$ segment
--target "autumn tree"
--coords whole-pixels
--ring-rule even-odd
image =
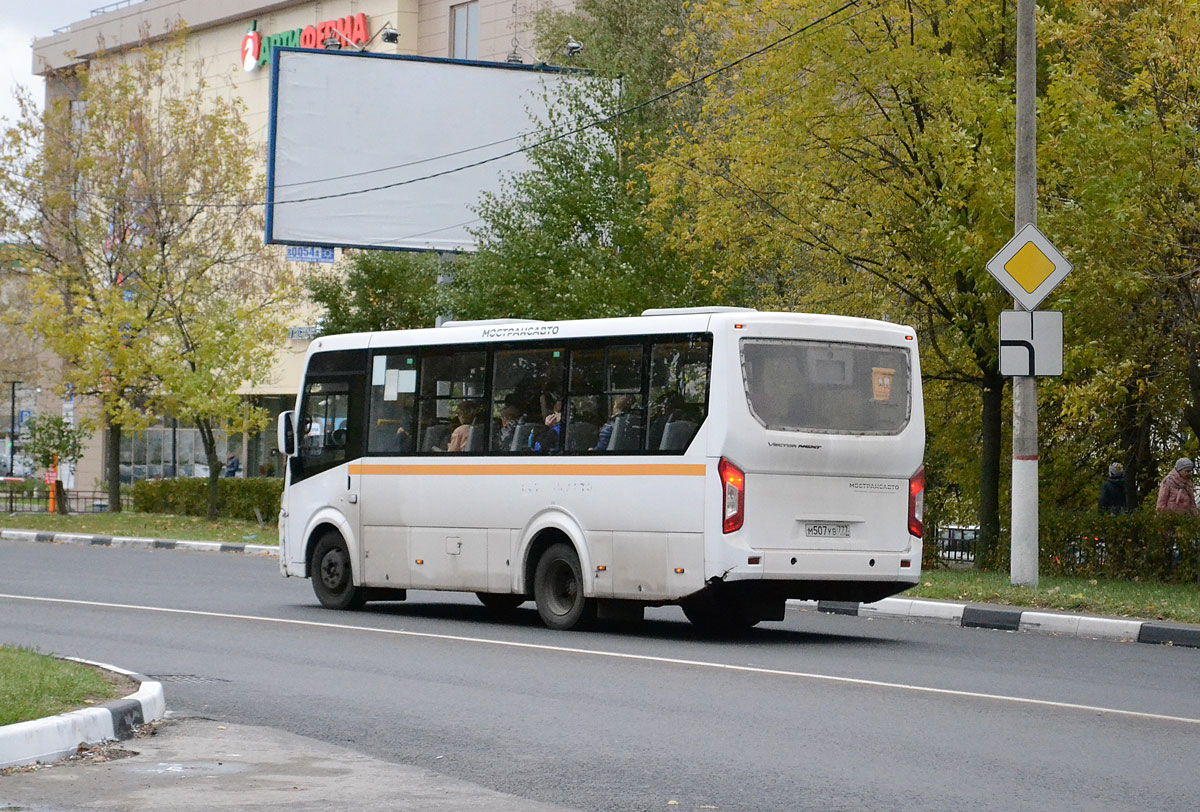
[[[1006,433],[1005,380],[998,373],[997,313],[1013,304],[984,270],[986,261],[1013,233],[1015,3],[883,2],[832,7],[807,0],[774,0],[749,7],[712,1],[695,5],[697,25],[721,40],[712,65],[731,65],[713,79],[701,118],[653,162],[655,201],[683,251],[721,252],[730,259],[716,278],[751,288],[754,300],[772,306],[875,316],[913,323],[921,332],[929,431],[928,476],[934,503],[975,507],[986,551],[998,553]],[[1043,307],[1064,309],[1067,326],[1067,376],[1041,382],[1046,442],[1053,450],[1049,493],[1077,504],[1092,501],[1099,476],[1115,453],[1126,458],[1143,490],[1154,478],[1144,472],[1160,454],[1194,448],[1194,438],[1180,437],[1192,416],[1196,323],[1197,13],[1196,5],[1168,0],[1129,4],[1106,0],[1069,0],[1043,6],[1039,23],[1039,223],[1077,267]]]
[[[433,326],[442,311],[438,293],[439,257],[430,253],[382,251],[356,251],[331,268],[311,271],[304,280],[308,298],[320,309],[319,322],[321,334],[326,335],[364,331],[402,329]]]
[[[672,121],[685,117],[688,110],[652,101],[673,73],[688,70],[674,50],[689,22],[683,0],[657,0],[636,4],[604,0],[581,0],[571,13],[551,11],[538,16],[535,27],[537,51],[546,61],[588,71],[560,84],[562,92],[552,99],[550,119],[529,155],[532,169],[509,179],[499,193],[485,195],[477,210],[482,222],[475,230],[479,252],[454,263],[449,310],[457,317],[517,316],[547,318],[591,317],[635,314],[648,307],[701,304],[711,299],[661,232],[647,226],[642,217],[651,194],[643,164]],[[585,44],[582,53],[568,61],[561,50],[569,35]]]
[[[1058,449],[1048,484],[1070,479],[1072,469],[1099,473],[1112,461],[1124,462],[1131,505],[1150,499],[1163,473],[1177,456],[1196,454],[1200,425],[1200,77],[1200,5],[1180,0],[1123,3],[1110,0],[1068,0],[1040,24],[1039,37],[1045,45],[1045,73],[1050,78],[1042,119],[1049,124],[1041,141],[1046,222],[1077,266],[1056,298],[1067,314],[1068,374],[1060,391],[1050,390],[1046,440]],[[1068,487],[1059,498],[1071,499]]]
[[[47,470],[54,469],[57,473],[63,467],[72,467],[83,457],[84,445],[93,432],[92,426],[86,421],[81,421],[77,426],[63,417],[44,416],[31,418],[27,422],[28,440],[23,451],[37,465]],[[56,512],[65,516],[68,512],[65,489],[62,478],[57,476],[54,483]]]
[[[202,63],[185,68],[181,30],[125,53],[73,69],[77,92],[72,99],[55,98],[39,116],[27,98],[22,118],[9,128],[0,154],[0,227],[39,248],[42,263],[29,282],[33,301],[29,326],[62,361],[62,383],[97,399],[107,427],[106,469],[111,509],[118,509],[120,432],[144,427],[151,415],[171,414],[197,422],[210,466],[210,516],[216,513],[217,431],[244,431],[263,424],[266,414],[247,407],[235,392],[269,375],[270,347],[277,342],[293,287],[273,249],[264,248],[261,237],[261,157],[249,136],[240,104],[206,88]]]
[[[674,232],[681,248],[722,251],[730,261],[716,272],[719,283],[749,285],[760,303],[769,306],[871,316],[912,323],[921,331],[932,453],[944,456],[948,470],[963,467],[971,458],[981,465],[976,503],[986,547],[997,541],[1004,381],[998,370],[996,323],[998,312],[1011,302],[983,267],[1012,231],[1013,14],[952,0],[930,7],[891,1],[837,9],[809,0],[775,0],[750,7],[714,2],[699,3],[695,13],[705,29],[724,34],[714,63],[736,65],[714,78],[700,123],[680,135],[653,167],[660,206],[672,205]],[[938,445],[939,405],[961,406],[961,398],[936,396],[940,387],[976,391],[977,433],[970,444]],[[930,465],[930,486],[935,489],[942,471]],[[775,42],[752,59],[738,60]]]

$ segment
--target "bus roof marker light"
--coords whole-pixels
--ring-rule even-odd
[[[674,572],[677,574],[684,574],[685,572],[684,568],[676,567],[678,568],[674,568]]]

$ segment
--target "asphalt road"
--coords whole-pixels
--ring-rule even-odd
[[[722,810],[881,809],[1194,810],[1200,785],[1200,650],[1057,637],[792,611],[784,622],[764,624],[741,642],[697,638],[677,608],[649,610],[647,622],[560,634],[542,628],[530,603],[506,620],[494,617],[469,595],[412,592],[408,603],[371,605],[363,613],[330,612],[317,606],[307,581],[280,578],[274,558],[228,554],[130,550],[0,541],[0,641],[118,665],[163,679],[168,709],[180,715],[271,729],[337,753],[343,752],[512,799],[583,810],[717,809]]]

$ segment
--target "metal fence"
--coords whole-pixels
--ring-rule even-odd
[[[952,526],[937,529],[937,544],[938,556],[942,561],[953,562],[973,563],[977,552],[979,529],[974,527],[960,527]]]
[[[50,513],[50,487],[42,487],[31,491],[23,489],[0,490],[0,508],[10,513]],[[67,491],[65,496],[68,511],[74,513],[108,512],[109,508],[108,491],[81,490],[73,489]],[[132,509],[132,498],[127,494],[121,494],[121,509]]]

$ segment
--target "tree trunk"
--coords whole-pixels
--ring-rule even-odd
[[[215,521],[219,515],[219,480],[222,470],[216,449],[216,443],[215,430],[209,422],[202,419],[196,419],[196,424],[200,434],[209,470],[208,478],[207,509],[206,515],[209,521]]]
[[[1157,471],[1153,470],[1150,444],[1152,423],[1150,408],[1138,391],[1137,382],[1126,384],[1127,402],[1120,425],[1121,457],[1116,460],[1125,464],[1126,508],[1135,509],[1140,503],[1142,496],[1154,488],[1157,482]]]
[[[61,479],[56,479],[54,486],[55,488],[55,495],[56,513],[60,515],[67,515],[68,513],[66,498],[66,492]]]
[[[980,530],[975,566],[980,569],[994,567],[999,559],[1000,530],[999,509],[999,499],[1001,464],[1003,390],[1005,378],[997,373],[990,373],[985,376],[981,394],[981,458],[979,509],[978,519]]]
[[[120,479],[120,446],[122,431],[121,425],[113,421],[111,417],[105,416],[107,439],[105,450],[105,466],[108,501],[108,511],[113,512],[120,512],[122,508],[121,502]]]

